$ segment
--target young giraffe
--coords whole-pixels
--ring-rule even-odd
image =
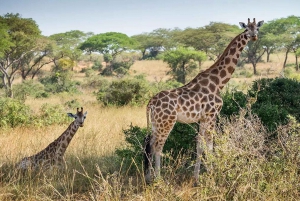
[[[81,106],[81,110],[80,112],[78,107],[77,110],[77,114],[67,113],[69,117],[71,117],[76,118],[63,133],[56,140],[51,143],[44,149],[38,153],[32,156],[23,158],[17,165],[17,168],[22,170],[26,170],[28,169],[32,170],[43,169],[47,169],[51,167],[52,166],[63,166],[64,164],[64,154],[70,142],[77,131],[79,127],[83,127],[87,112],[83,113],[83,109]]]
[[[220,91],[230,79],[237,63],[239,57],[243,49],[250,40],[256,41],[258,32],[264,21],[256,23],[254,18],[252,24],[248,17],[248,25],[240,21],[240,26],[246,30],[232,40],[218,60],[208,69],[198,74],[192,81],[181,87],[171,90],[165,91],[161,91],[150,100],[147,106],[147,123],[150,127],[149,117],[150,115],[152,130],[152,135],[145,138],[146,147],[145,148],[145,176],[146,182],[151,182],[151,172],[150,168],[153,154],[155,158],[155,164],[154,168],[156,177],[160,177],[160,163],[161,153],[166,140],[176,121],[184,123],[192,123],[196,122],[200,123],[199,132],[197,138],[197,158],[194,171],[194,176],[197,182],[199,176],[201,161],[201,156],[205,148],[209,151],[213,151],[213,134],[215,127],[216,118],[221,109],[223,102],[220,93]]]

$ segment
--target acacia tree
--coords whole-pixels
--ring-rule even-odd
[[[0,66],[1,78],[4,86],[9,97],[13,97],[12,85],[16,74],[20,68],[22,64],[22,59],[27,55],[34,52],[35,43],[36,39],[40,37],[40,31],[36,23],[32,19],[26,18],[21,18],[19,14],[7,14],[0,17],[0,24],[5,25],[5,26],[1,28],[3,33],[3,29],[6,31],[5,47],[1,48],[0,59]]]
[[[285,58],[283,64],[283,68],[285,68],[288,56],[288,53],[292,51],[296,48],[295,47],[299,46],[299,42],[297,38],[299,37],[300,23],[300,17],[296,16],[290,16],[286,18],[282,18],[270,21],[265,29],[262,29],[266,32],[271,33],[279,37],[278,43],[278,47],[280,47],[285,50]]]
[[[82,54],[82,50],[78,48],[83,41],[95,34],[91,32],[84,33],[84,32],[77,30],[73,30],[64,33],[60,33],[54,34],[48,37],[52,40],[55,41],[56,45],[56,49],[63,53],[64,57],[68,57],[73,63],[77,63],[76,62]]]
[[[134,40],[126,35],[126,34],[115,32],[106,32],[108,33],[98,34],[90,37],[79,46],[79,50],[80,49],[87,52],[87,53],[98,52],[104,55],[108,58],[112,58],[108,60],[106,60],[108,68],[111,73],[113,72],[112,66],[108,63],[113,60],[114,60],[117,55],[124,51],[132,49],[135,45],[136,44]]]
[[[229,41],[241,30],[236,25],[232,25],[224,23],[215,22],[211,22],[210,24],[203,27],[194,29],[192,28],[188,28],[183,31],[175,36],[178,41],[183,45],[187,47],[193,47],[197,50],[204,51],[210,59],[216,61],[221,55],[227,46]]]
[[[257,71],[256,66],[258,62],[259,62],[266,51],[266,49],[264,48],[262,48],[261,40],[259,38],[257,41],[253,42],[254,41],[249,41],[246,48],[244,50],[244,54],[247,58],[249,63],[250,62],[252,64],[253,70],[253,74],[256,75],[257,75]]]
[[[140,50],[142,53],[142,58],[144,59],[147,57],[146,54],[148,52],[150,57],[156,57],[159,53],[160,51],[164,51],[174,47],[176,47],[176,43],[174,39],[174,35],[179,33],[181,30],[177,28],[173,29],[169,29],[159,28],[160,29],[156,29],[149,33],[144,33],[137,35],[132,36],[133,39],[137,41],[137,43],[135,49]]]
[[[178,47],[178,48],[164,52],[162,55],[162,58],[164,62],[168,63],[168,64],[171,69],[167,74],[171,74],[173,78],[177,80],[179,82],[185,84],[186,82],[186,78],[187,74],[198,66],[196,62],[198,62],[198,64],[201,64],[206,58],[206,56],[204,52],[198,51],[191,48]]]

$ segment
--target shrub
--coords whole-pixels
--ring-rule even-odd
[[[143,80],[133,79],[123,79],[121,80],[113,81],[106,90],[100,89],[97,94],[97,100],[101,101],[102,102],[106,105],[110,105],[111,104],[120,106],[129,104],[142,104],[146,102],[148,98],[147,94],[149,90],[147,85],[148,83]]]
[[[80,83],[75,81],[72,81],[72,74],[69,72],[56,72],[51,75],[40,79],[40,81],[45,87],[45,91],[53,93],[57,93],[64,92],[74,93],[78,92],[77,85],[80,85]]]
[[[32,116],[31,112],[28,106],[27,106],[19,100],[7,98],[0,98],[0,127],[13,127],[30,124],[32,117]]]
[[[49,95],[44,89],[44,85],[39,82],[37,82],[33,80],[26,80],[19,84],[15,85],[14,90],[15,88],[14,97],[17,98],[17,99],[25,101],[28,95],[29,96],[36,98],[44,98],[49,97]]]
[[[190,155],[196,151],[196,145],[195,138],[197,134],[196,124],[190,124],[176,123],[167,140],[164,146],[163,152],[166,153],[167,162],[175,158],[177,158],[186,154]],[[132,163],[134,159],[135,163],[141,165],[143,162],[144,139],[147,134],[147,128],[141,128],[137,126],[130,125],[129,129],[122,130],[125,136],[125,140],[129,145],[116,150],[116,154],[124,161],[124,165],[128,168]],[[136,166],[131,166],[131,170],[135,169]],[[190,156],[190,160],[192,159]],[[140,168],[142,166],[138,166]]]
[[[224,116],[229,117],[232,115],[236,115],[239,113],[240,109],[241,108],[245,108],[245,107],[247,103],[247,95],[240,91],[234,91],[230,92],[229,90],[226,90],[224,94],[222,94],[223,104],[220,114]]]
[[[297,121],[300,121],[300,83],[295,80],[282,78],[275,79],[264,79],[258,80],[254,82],[252,87],[249,91],[249,96],[255,97],[257,92],[257,100],[252,106],[253,112],[258,114],[262,121],[270,130],[274,130],[278,125],[282,124],[286,124],[288,121],[288,114],[289,114],[295,117]]]
[[[70,122],[70,118],[68,117],[64,111],[63,107],[60,105],[51,105],[47,103],[45,105],[44,103],[40,109],[40,114],[41,115],[37,116],[37,119],[35,123],[39,125],[44,125],[61,124]]]

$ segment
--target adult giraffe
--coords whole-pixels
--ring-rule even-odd
[[[197,138],[197,158],[194,171],[194,176],[197,182],[200,170],[201,156],[205,147],[209,151],[213,151],[213,132],[215,128],[216,117],[220,111],[223,103],[220,93],[220,91],[230,79],[237,63],[239,57],[243,49],[250,40],[256,41],[259,28],[263,25],[263,21],[256,23],[254,18],[252,24],[248,17],[248,25],[240,21],[239,25],[246,30],[235,37],[229,44],[221,56],[211,67],[197,75],[192,81],[181,87],[172,90],[162,91],[155,95],[149,102],[147,106],[147,125],[150,127],[149,116],[151,120],[152,130],[152,134],[145,138],[146,145],[145,150],[145,176],[146,182],[151,182],[151,172],[150,168],[153,154],[155,158],[155,164],[154,168],[156,177],[160,177],[160,163],[161,153],[166,140],[176,121],[184,123],[192,123],[197,122],[201,124]]]
[[[44,170],[51,167],[52,166],[63,166],[64,164],[64,154],[70,142],[77,131],[79,127],[83,127],[85,118],[86,118],[87,112],[83,113],[83,109],[81,106],[81,110],[80,112],[78,107],[77,109],[77,113],[76,114],[68,113],[68,116],[75,118],[75,119],[69,126],[56,140],[51,143],[44,149],[36,154],[32,156],[23,158],[17,165],[17,168],[21,170],[26,170],[28,169],[33,170],[44,169]]]

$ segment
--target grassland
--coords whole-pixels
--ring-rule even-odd
[[[294,158],[287,154],[282,161],[269,160],[267,153],[275,154],[271,151],[279,149],[280,143],[272,145],[274,149],[267,147],[263,143],[269,134],[254,115],[246,118],[242,115],[231,122],[224,120],[221,133],[216,139],[216,154],[208,157],[208,162],[213,164],[212,171],[200,175],[200,186],[193,187],[192,173],[193,167],[183,168],[187,155],[174,160],[174,164],[170,166],[163,162],[163,179],[150,186],[144,185],[142,172],[130,173],[122,167],[122,163],[114,154],[116,148],[126,146],[122,130],[128,128],[130,124],[146,128],[145,106],[102,107],[91,92],[87,90],[80,94],[71,96],[63,94],[44,99],[36,99],[28,98],[25,103],[37,114],[43,103],[60,104],[76,99],[88,112],[85,126],[79,129],[66,152],[66,169],[58,172],[54,170],[43,174],[30,174],[24,176],[16,173],[13,166],[21,158],[34,154],[43,149],[66,129],[68,125],[54,125],[46,127],[19,127],[12,129],[0,129],[0,200],[300,200],[300,185],[297,165],[300,160],[294,148],[300,145],[298,138],[290,138],[283,132],[298,126],[295,122],[288,127],[282,128],[282,140],[293,143],[286,146],[286,153],[292,153]],[[236,70],[235,74],[239,75],[231,80],[231,84],[242,89],[247,87],[253,80],[263,77],[277,77],[282,70],[283,54],[275,54],[271,56],[272,63],[258,63],[257,68],[259,75],[244,77],[242,71],[247,71],[251,76],[252,68],[249,64]],[[137,61],[131,69],[131,75],[145,74],[149,81],[158,81],[170,79],[165,74],[168,70],[168,66],[160,61]],[[84,81],[84,73],[75,73],[75,79]],[[203,63],[202,69],[209,67],[213,62],[208,61]],[[293,55],[289,55],[289,63],[294,63]]]

